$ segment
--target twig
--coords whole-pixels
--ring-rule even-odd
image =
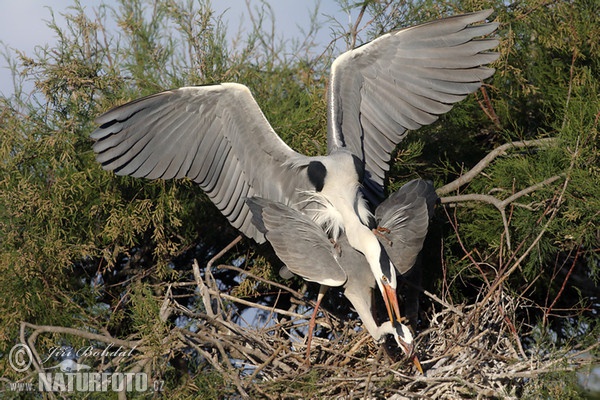
[[[479,194],[465,194],[453,196],[447,196],[440,199],[443,204],[473,201],[479,201],[488,203],[494,206],[501,211],[505,209],[506,206],[518,199],[539,189],[544,186],[548,185],[565,176],[565,174],[559,174],[546,179],[517,192],[503,200],[501,200],[491,195]]]
[[[233,240],[224,248],[212,258],[211,259],[207,264],[206,269],[209,270],[212,268],[212,264],[226,253],[234,246],[240,241],[243,239],[243,235],[239,235]]]
[[[519,141],[503,144],[490,152],[470,170],[466,173],[458,178],[454,181],[447,184],[436,190],[436,193],[441,197],[446,194],[457,190],[465,184],[471,181],[486,167],[496,158],[505,154],[507,150],[515,148],[531,147],[536,146],[540,147],[545,145],[549,145],[555,143],[557,139],[555,138],[543,138],[541,139]]]
[[[489,282],[486,275],[480,267],[478,262],[474,259],[472,255],[472,251],[468,251],[465,246],[459,233],[458,227],[458,223],[455,214],[454,216],[454,220],[451,219],[447,209],[443,208],[453,229],[456,234],[456,237],[465,255],[463,258],[467,256],[471,262],[479,271],[483,279],[487,286],[489,286]]]
[[[354,49],[355,46],[358,33],[358,27],[363,17],[367,7],[368,3],[369,2],[364,2],[358,15],[357,19],[351,29],[350,35],[351,35],[350,49]]]
[[[268,311],[274,311],[280,314],[300,319],[306,318],[305,316],[300,314],[277,308],[269,306],[266,306],[232,296],[213,289],[208,289],[209,293],[213,295],[217,296],[223,299],[227,300],[241,304],[252,307]]]
[[[229,265],[224,265],[222,264],[217,266],[217,269],[225,269],[235,271],[267,284],[271,286],[279,288],[288,292],[300,300],[304,300],[304,295],[297,291],[292,289],[289,287],[267,279],[261,277],[241,268]]]
[[[454,306],[441,299],[437,296],[433,294],[426,290],[423,290],[423,293],[430,298],[452,311],[456,314],[462,317],[464,316],[464,313]]]
[[[28,340],[34,343],[40,333],[55,333],[72,335],[91,340],[98,341],[128,348],[137,348],[142,344],[142,340],[133,341],[123,340],[111,337],[73,328],[56,326],[38,325],[31,324],[26,322],[21,322],[21,330],[23,333],[26,327],[35,331],[30,336]],[[21,337],[24,338],[24,332]]]
[[[509,251],[512,249],[508,220],[506,216],[506,207],[514,201],[539,189],[544,186],[548,185],[565,176],[563,174],[559,174],[546,179],[517,192],[503,200],[500,200],[494,196],[482,194],[465,194],[453,196],[442,197],[440,200],[443,204],[473,201],[478,201],[490,204],[497,208],[501,215],[504,228],[507,247]]]
[[[201,276],[198,263],[196,259],[194,259],[192,265],[193,274],[204,305],[204,307],[208,315],[214,318],[215,314],[212,308],[212,304],[211,302],[209,290]]]
[[[284,345],[280,345],[271,356],[255,369],[251,376],[248,378],[248,382],[252,382],[257,375],[261,371],[270,363],[274,360],[276,359],[280,352],[284,350],[284,349],[288,347]]]
[[[496,279],[483,301],[485,303],[498,287],[516,270],[536,246],[541,239],[556,216],[560,205],[562,204],[563,198],[570,180],[568,172],[567,174],[560,193],[551,213],[545,224],[542,227],[540,231],[528,248],[525,251],[504,274]],[[574,159],[572,158],[570,170],[573,168]]]
[[[475,95],[480,106],[480,107],[497,128],[501,128],[501,124],[499,118],[495,112],[492,104],[486,90],[485,85],[480,86],[480,90],[483,96],[483,101],[479,100],[476,91]]]
[[[579,257],[580,251],[580,247],[577,247],[576,251],[575,256],[571,264],[571,266],[563,282],[559,291],[556,295],[553,301],[550,305],[544,312],[544,325],[546,324],[548,315],[556,304],[562,294],[571,275],[577,263]]]

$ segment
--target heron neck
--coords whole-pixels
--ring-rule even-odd
[[[356,310],[362,322],[364,327],[369,333],[375,341],[379,342],[384,335],[389,334],[394,334],[395,331],[391,322],[389,321],[384,322],[381,326],[378,326],[372,314],[370,302],[366,302],[364,297],[357,293],[349,292],[344,293]]]
[[[374,273],[379,272],[373,269],[375,265],[379,265],[380,259],[381,248],[377,239],[371,230],[360,221],[356,214],[354,214],[347,220],[345,220],[345,229],[348,240],[351,246],[363,254]]]
[[[379,273],[381,268],[379,264],[380,260],[381,248],[377,239],[371,230],[362,222],[358,213],[354,206],[354,200],[356,200],[356,187],[352,188],[345,188],[353,191],[349,192],[326,193],[328,200],[340,214],[343,221],[344,230],[348,239],[349,244],[355,249],[363,253],[375,276],[380,275]]]

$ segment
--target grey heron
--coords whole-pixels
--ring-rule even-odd
[[[400,318],[396,297],[396,275],[385,272],[393,268],[382,254],[382,246],[368,226],[372,216],[366,200],[376,205],[384,194],[384,180],[392,152],[408,131],[432,123],[456,103],[479,88],[483,80],[492,75],[495,70],[482,66],[495,60],[499,55],[488,51],[498,45],[498,40],[485,38],[497,28],[497,24],[486,22],[493,10],[486,10],[447,18],[392,32],[339,56],[332,64],[328,89],[328,155],[308,157],[293,150],[279,138],[264,116],[248,88],[237,83],[184,87],[148,96],[114,108],[97,118],[98,128],[90,135],[95,141],[93,148],[102,167],[117,174],[154,179],[188,178],[199,184],[213,202],[235,228],[259,243],[265,242],[264,234],[252,224],[252,216],[244,199],[257,196],[286,205],[306,213],[335,241],[344,232],[351,247],[363,254],[384,297],[390,318]]]
[[[413,337],[407,326],[393,319],[378,326],[372,314],[372,291],[377,285],[364,256],[350,245],[345,234],[340,236],[336,245],[332,243],[320,227],[305,214],[279,203],[260,198],[254,197],[246,200],[254,216],[253,223],[266,237],[278,256],[285,264],[285,268],[308,281],[316,282],[321,285],[316,305],[311,318],[307,338],[307,363],[309,359],[311,341],[317,312],[322,299],[329,286],[343,286],[345,295],[352,304],[370,335],[378,342],[387,334],[392,334],[399,346],[414,363],[422,374],[422,369],[414,351]],[[431,183],[423,180],[413,180],[405,185],[378,206],[375,212],[377,225],[386,235],[380,241],[385,244],[386,251],[401,274],[407,274],[413,267],[418,255],[421,251],[435,203],[438,198]]]

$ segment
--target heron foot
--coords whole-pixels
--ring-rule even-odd
[[[391,230],[387,228],[378,226],[377,228],[372,229],[372,231],[375,235],[376,236],[386,241],[389,246],[393,246],[393,242],[385,235],[391,233]]]
[[[338,257],[341,257],[342,253],[342,251],[341,247],[338,242],[333,239],[330,239],[330,240],[333,245],[335,250],[336,250]]]

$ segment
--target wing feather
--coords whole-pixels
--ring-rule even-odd
[[[286,265],[290,271],[306,280],[329,286],[341,286],[347,281],[346,273],[339,264],[334,247],[323,229],[303,213],[281,204],[256,197],[247,199],[250,209],[254,216],[254,224],[260,228],[266,236],[278,256]]]
[[[266,120],[248,89],[242,85],[229,83],[218,85],[180,88],[152,95],[126,104],[109,111],[96,120],[100,126],[90,136],[96,141],[93,147],[104,169],[114,170],[116,174],[153,179],[189,178],[198,183],[229,220],[234,227],[260,243],[265,240],[264,235],[252,225],[250,212],[243,199],[247,196],[260,195],[287,205],[296,195],[296,188],[307,188],[308,182],[306,178],[289,167],[289,159],[300,159],[304,157],[291,149],[278,137]]]
[[[404,137],[406,132],[434,122],[440,115],[449,111],[452,105],[479,88],[483,80],[492,75],[495,70],[481,66],[497,60],[498,54],[487,52],[498,44],[497,40],[475,38],[491,34],[499,24],[484,22],[493,10],[478,12],[451,17],[386,34],[356,49],[346,52],[336,59],[332,67],[328,92],[328,151],[333,151],[339,147],[345,147],[364,161],[367,177],[364,183],[367,197],[373,200],[383,194],[383,183],[387,169],[382,166],[389,163],[391,154],[395,147]],[[384,136],[390,141],[383,146],[379,136]],[[366,154],[372,150],[376,154]]]
[[[433,214],[434,205],[438,198],[431,182],[417,179],[407,183],[378,206],[375,212],[375,218],[379,227],[385,228],[387,240],[380,241],[396,267],[401,274],[407,273],[413,266],[422,248],[428,230],[429,222]]]

